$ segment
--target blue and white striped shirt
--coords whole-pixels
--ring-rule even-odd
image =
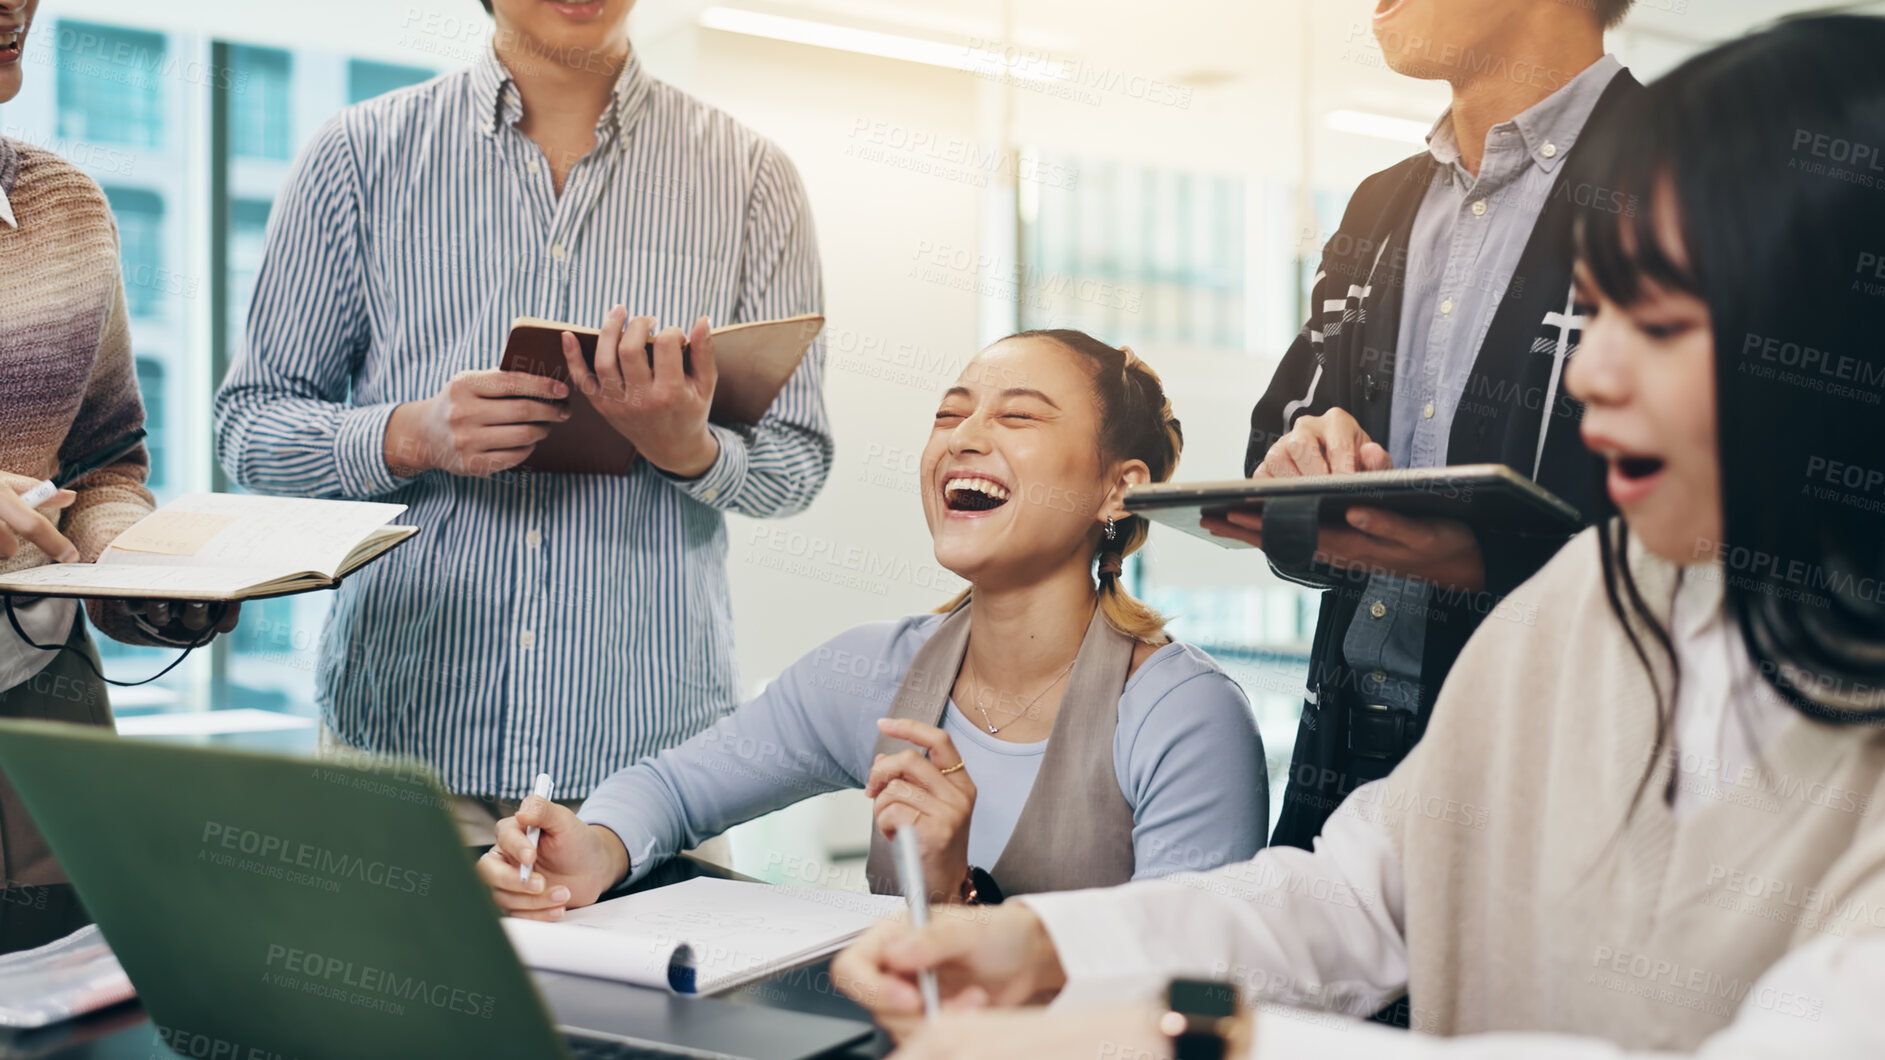
[[[822,346],[817,344],[756,429],[715,427],[719,460],[696,480],[674,479],[642,462],[625,478],[511,472],[484,481],[436,471],[396,478],[381,457],[386,422],[397,404],[433,396],[460,370],[496,368],[509,322],[517,315],[596,323],[614,303],[683,327],[703,313],[719,324],[822,311],[822,286],[810,209],[794,167],[775,146],[716,110],[648,76],[632,55],[596,128],[597,147],[571,168],[560,197],[539,147],[516,128],[523,104],[502,63],[489,51],[471,68],[343,110],[308,143],[271,214],[242,354],[216,397],[218,456],[233,480],[259,493],[402,501],[422,534],[342,583],[322,640],[317,689],[326,722],[351,746],[422,756],[457,793],[520,798],[540,770],[556,775],[559,796],[579,797],[617,768],[686,739],[738,704],[723,511],[771,518],[803,510],[827,478],[833,452],[822,394]]]

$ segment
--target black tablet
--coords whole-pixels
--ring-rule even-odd
[[[1131,489],[1123,500],[1126,510],[1228,547],[1246,548],[1246,543],[1213,535],[1199,525],[1202,518],[1238,510],[1261,514],[1271,502],[1288,499],[1296,508],[1313,504],[1318,523],[1340,524],[1350,506],[1376,507],[1410,516],[1452,518],[1482,530],[1548,535],[1573,535],[1584,525],[1577,508],[1503,464],[1476,464],[1434,468],[1401,469],[1333,475],[1247,479],[1192,483],[1158,483]]]

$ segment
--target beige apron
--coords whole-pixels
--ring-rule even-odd
[[[1136,641],[1109,625],[1096,609],[1073,665],[1037,776],[1003,852],[989,871],[1006,896],[1115,885],[1129,881],[1134,872],[1133,811],[1117,783],[1113,747],[1118,710]],[[917,653],[886,716],[940,726],[968,645],[970,608],[965,604],[949,614]],[[874,828],[866,871],[873,893],[900,894],[891,845]],[[880,735],[875,752],[887,755],[914,747],[909,742]]]

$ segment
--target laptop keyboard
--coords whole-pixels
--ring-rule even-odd
[[[672,1060],[677,1057],[685,1057],[697,1055],[653,1046],[626,1043],[615,1041],[570,1035],[565,1038],[571,1054],[577,1060]]]

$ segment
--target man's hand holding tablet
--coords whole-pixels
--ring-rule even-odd
[[[1317,559],[1335,569],[1393,573],[1457,591],[1478,592],[1485,588],[1485,566],[1477,537],[1465,523],[1449,519],[1408,517],[1377,508],[1353,507],[1346,512],[1347,527],[1322,527],[1317,538]],[[1299,416],[1288,434],[1272,445],[1251,478],[1278,478],[1392,469],[1392,458],[1384,447],[1370,438],[1351,414],[1337,407],[1322,416]],[[1206,517],[1201,525],[1212,533],[1263,548],[1261,515],[1233,511],[1222,517]]]

